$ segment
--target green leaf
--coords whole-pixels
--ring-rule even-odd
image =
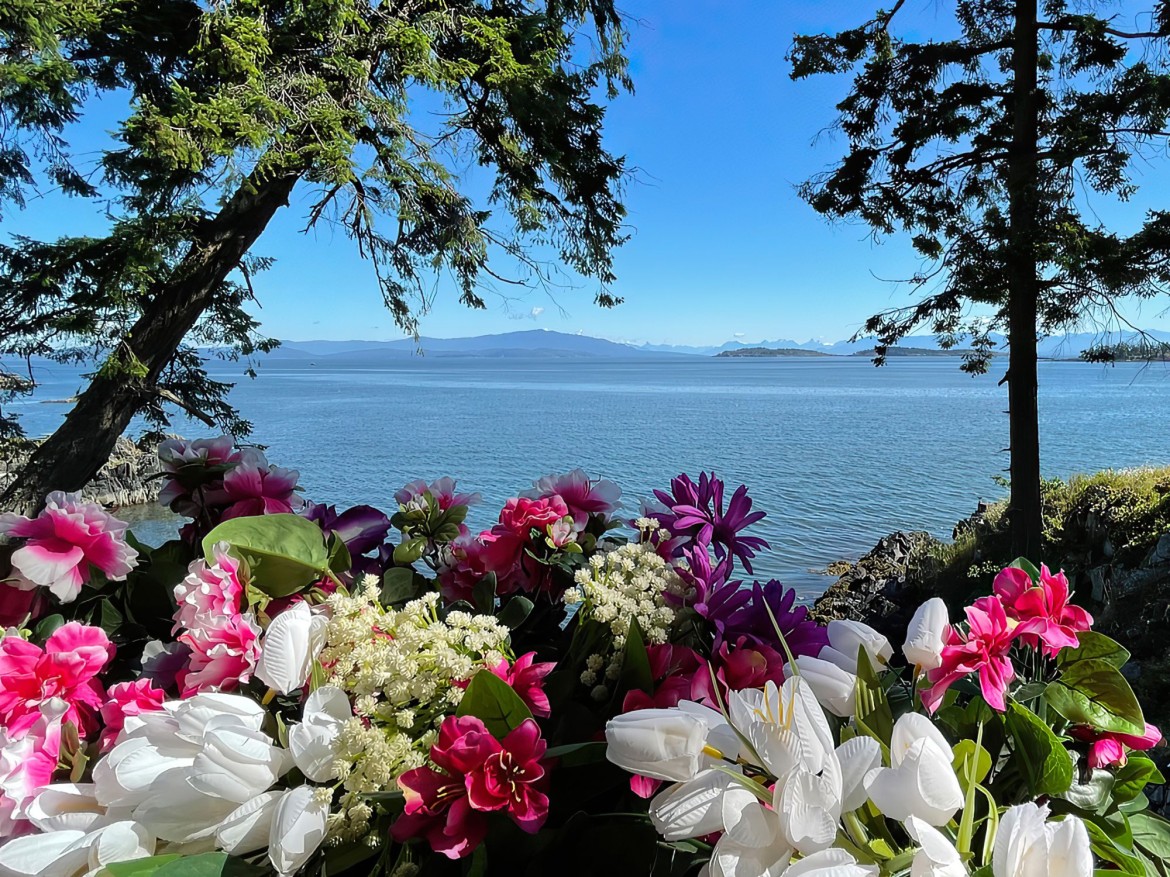
[[[964,789],[968,788],[972,785],[980,783],[987,777],[992,767],[992,759],[990,753],[984,748],[971,739],[962,739],[953,748],[953,765]],[[968,776],[968,764],[973,765],[973,769]]]
[[[60,614],[54,614],[41,619],[33,630],[34,638],[42,642],[47,640],[56,630],[65,624],[65,618]]]
[[[532,715],[518,694],[505,682],[488,670],[481,670],[472,677],[457,710],[457,716],[474,716],[482,721],[490,733],[498,739],[502,739]]]
[[[1108,636],[1092,631],[1086,631],[1078,634],[1079,646],[1074,649],[1063,649],[1057,656],[1057,663],[1060,667],[1086,660],[1101,660],[1117,668],[1124,666],[1130,657],[1130,652]]]
[[[1008,564],[1008,568],[1021,569],[1027,573],[1032,580],[1034,585],[1039,584],[1041,577],[1041,572],[1032,562],[1025,558],[1021,557],[1014,560],[1012,563]]]
[[[266,871],[244,860],[219,852],[211,852],[190,856],[184,856],[163,864],[158,870],[153,872],[154,877],[264,877]]]
[[[1020,771],[1021,775],[1027,779],[1032,797],[1063,795],[1071,786],[1073,778],[1073,761],[1062,742],[1042,720],[1028,709],[1015,703],[1011,703],[1006,718],[1008,732],[1014,744],[1012,757]]]
[[[1119,803],[1123,803],[1136,799],[1143,791],[1148,784],[1164,784],[1165,779],[1153,761],[1147,757],[1136,753],[1131,753],[1126,764],[1117,769],[1116,778],[1113,790],[1113,799]]]
[[[1051,683],[1045,693],[1046,700],[1061,715],[1072,723],[1087,725],[1101,731],[1126,734],[1141,735],[1145,730],[1145,722],[1140,705],[1129,684],[1113,664],[1101,659],[1086,659],[1066,666],[1058,680]]]
[[[549,748],[545,754],[545,758],[558,758],[562,767],[574,767],[598,763],[606,761],[606,743],[602,741],[590,741],[581,743],[570,744]]]
[[[332,534],[328,541],[328,569],[338,575],[349,571],[352,564],[352,558],[345,543],[336,534]]]
[[[495,609],[497,579],[494,572],[489,572],[474,585],[472,591],[472,603],[479,611],[485,614],[492,614]]]
[[[1170,861],[1170,823],[1151,812],[1133,814],[1129,820],[1135,844],[1155,859],[1162,861]]]
[[[1124,816],[1117,814],[1123,821],[1121,825],[1098,819],[1083,819],[1091,840],[1091,848],[1094,854],[1108,862],[1115,864],[1124,873],[1145,877],[1146,871],[1140,860],[1134,855],[1131,848],[1132,835]]]
[[[271,597],[285,597],[302,590],[325,573],[329,566],[329,554],[322,531],[313,523],[293,513],[229,519],[216,527],[203,539],[202,547],[207,563],[214,563],[213,546],[220,541],[227,542],[233,555],[242,559],[248,564],[251,582],[254,587]]]
[[[350,842],[335,846],[326,846],[321,869],[321,877],[332,877],[340,874],[379,854],[382,851],[365,843]],[[372,869],[366,869],[367,873]]]
[[[887,752],[891,741],[894,722],[893,712],[884,689],[869,659],[865,656],[857,662],[857,679],[855,685],[855,716],[857,724],[865,733],[878,741]]]
[[[158,871],[162,866],[180,858],[180,854],[167,854],[108,864],[104,868],[103,873],[115,877],[146,877]]]
[[[533,601],[526,597],[519,595],[512,597],[502,608],[498,615],[498,621],[514,631],[527,619],[534,607]]]
[[[388,606],[406,602],[414,598],[417,592],[415,586],[415,571],[408,567],[395,567],[386,571],[383,577],[383,583],[380,595],[380,600],[383,605]]]
[[[1077,807],[1092,812],[1097,812],[1105,809],[1105,805],[1112,799],[1112,794],[1116,781],[1115,775],[1110,771],[1102,769],[1095,769],[1090,772],[1088,779],[1083,782],[1079,776],[1074,776],[1074,781],[1070,787],[1062,796],[1066,800]]]
[[[650,666],[642,632],[636,619],[631,619],[629,630],[627,634],[623,655],[621,681],[625,690],[640,689],[649,694],[653,689],[653,674]]]
[[[465,877],[487,877],[488,873],[488,855],[486,845],[481,844],[474,851],[466,865],[464,871]]]
[[[427,543],[426,537],[419,536],[407,539],[395,547],[393,554],[394,562],[401,566],[407,566],[419,560],[426,551]]]

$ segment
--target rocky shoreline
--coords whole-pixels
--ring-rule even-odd
[[[83,496],[109,508],[118,508],[156,503],[162,486],[160,463],[154,451],[143,450],[125,437],[120,437],[109,460],[94,479],[81,492]],[[28,456],[28,451],[11,450],[0,457],[0,492],[13,479]]]

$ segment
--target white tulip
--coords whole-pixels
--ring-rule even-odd
[[[176,843],[191,843],[213,837],[217,826],[238,807],[237,802],[207,795],[191,787],[189,768],[176,768],[162,774],[151,784],[150,795],[135,807],[133,813],[134,819],[145,826],[160,839]]]
[[[702,771],[690,780],[670,786],[655,796],[650,805],[649,812],[652,823],[666,841],[675,841],[704,836],[724,829],[722,807],[723,796],[730,789],[738,786],[734,777],[725,770],[712,768]]]
[[[738,785],[728,789],[721,802],[724,832],[714,848],[710,862],[711,877],[779,877],[788,865],[793,851],[784,836],[776,813],[766,809],[751,792]]]
[[[0,846],[0,877],[35,877],[55,865],[64,855],[66,850],[85,837],[85,832],[78,830],[58,830],[40,834],[26,835],[9,840]],[[81,856],[81,863],[83,864],[88,856]]]
[[[313,612],[306,602],[302,601],[283,611],[272,620],[261,642],[261,652],[255,675],[273,690],[285,694],[303,688],[309,678],[313,664],[324,645],[328,619],[323,615]]]
[[[606,727],[607,759],[631,773],[662,780],[680,782],[694,778],[704,766],[704,748],[707,744],[708,727],[702,719],[678,709],[643,709],[619,715],[608,721]]]
[[[728,703],[731,722],[750,744],[765,768],[775,777],[784,777],[798,767],[814,775],[820,773],[835,746],[831,729],[810,685],[795,675],[778,688],[770,679],[762,690],[752,689],[730,693]]]
[[[857,736],[843,743],[836,750],[836,754],[841,767],[842,781],[842,812],[849,812],[863,806],[868,798],[865,786],[865,779],[872,770],[881,766],[882,753],[880,744],[870,736]]]
[[[273,819],[279,802],[283,796],[283,792],[271,791],[257,796],[239,807],[227,816],[216,829],[215,840],[218,848],[232,855],[245,855],[263,849],[268,843]]]
[[[856,676],[829,661],[802,655],[795,658],[795,670],[791,664],[784,664],[785,677],[799,675],[810,687],[821,706],[834,715],[843,718],[852,718],[855,711]]]
[[[866,777],[865,785],[868,796],[883,814],[898,821],[904,821],[913,815],[933,826],[943,826],[963,804],[963,794],[952,764],[952,752],[944,737],[925,716],[909,712],[895,723],[890,748],[892,767],[875,769]]]
[[[831,753],[819,775],[798,768],[787,776],[779,779],[775,786],[774,808],[779,817],[786,841],[799,852],[806,855],[831,847],[835,841],[842,812],[843,785],[840,765],[835,753]]]
[[[857,863],[853,856],[844,850],[837,848],[830,848],[805,857],[794,863],[783,873],[783,877],[878,877],[880,871],[876,865],[864,865]]]
[[[921,846],[912,861],[910,877],[968,877],[969,873],[952,841],[941,832],[917,817],[911,816],[904,823],[909,836]]]
[[[60,783],[47,786],[39,792],[27,809],[27,818],[41,833],[69,829],[88,831],[94,828],[105,816],[105,808],[98,804],[92,783],[80,784]]]
[[[197,791],[209,796],[241,804],[270,788],[287,769],[290,761],[285,751],[273,745],[265,733],[236,726],[208,727],[201,752],[194,760],[188,773],[188,783]]]
[[[315,782],[326,782],[337,778],[337,758],[340,736],[346,723],[353,715],[348,696],[341,689],[334,686],[323,686],[310,694],[304,705],[301,723],[290,728],[288,735],[289,748],[296,765],[307,778]]]
[[[166,706],[171,706],[178,726],[175,733],[181,739],[198,744],[202,742],[207,723],[214,719],[223,722],[230,717],[235,723],[256,731],[261,730],[268,714],[264,707],[247,697],[221,693],[202,693]]]
[[[941,598],[934,597],[921,604],[916,611],[909,624],[903,649],[903,653],[910,665],[921,671],[938,668],[941,664],[941,657],[949,625],[949,613],[945,603]]]
[[[1093,863],[1088,833],[1083,823],[1073,815],[1056,822],[1047,822],[1048,808],[1030,803],[1010,808],[1001,818],[993,852],[992,868],[994,877],[1092,877]]]
[[[271,863],[281,877],[292,874],[306,863],[323,841],[326,835],[330,792],[305,785],[286,791],[277,804],[270,829],[268,858]]]
[[[850,673],[856,674],[858,655],[863,649],[875,670],[881,670],[893,655],[893,648],[886,637],[864,623],[851,620],[833,620],[827,627],[829,645],[823,648],[818,655],[821,659],[831,661]]]
[[[164,749],[145,736],[129,738],[119,743],[94,766],[93,776],[96,800],[103,806],[135,806],[150,796],[152,784],[167,771],[190,766],[198,752],[198,747],[173,737],[168,748],[173,752],[184,746],[188,750],[181,755],[168,755]]]
[[[109,864],[150,857],[155,853],[156,839],[145,827],[133,821],[118,821],[90,832],[63,851],[61,858],[53,867],[42,873],[42,877],[62,877],[88,868],[88,872],[96,874]]]
[[[707,766],[715,766],[719,761],[733,762],[737,760],[741,752],[742,742],[736,730],[729,724],[721,713],[710,707],[690,701],[682,700],[677,705],[678,709],[701,720],[707,728],[707,747],[720,753],[721,758],[716,758],[708,753]]]

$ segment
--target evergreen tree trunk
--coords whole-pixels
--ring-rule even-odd
[[[1037,88],[1038,48],[1037,0],[1016,0],[1013,58],[1013,132],[1009,155],[1009,263],[1008,272],[1009,358],[1008,381],[1010,438],[1010,486],[1009,519],[1013,554],[1040,560],[1042,522],[1038,417],[1037,340],[1037,309],[1039,281],[1035,248],[1038,205],[1038,139],[1039,113]]]
[[[182,261],[154,295],[117,350],[113,351],[57,430],[37,447],[25,466],[0,497],[0,510],[30,513],[42,507],[45,495],[52,490],[79,490],[95,476],[143,403],[157,394],[156,386],[160,375],[188,333],[211,304],[222,283],[237,266],[280,207],[285,206],[300,174],[289,172],[261,177],[254,172],[200,231]]]

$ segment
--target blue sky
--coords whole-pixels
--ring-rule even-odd
[[[822,132],[833,119],[833,106],[845,93],[846,81],[828,78],[792,83],[784,57],[794,33],[836,30],[857,24],[871,12],[871,1],[790,3],[760,0],[630,0],[621,6],[634,22],[630,49],[636,94],[619,97],[608,112],[608,143],[640,170],[626,194],[632,238],[617,255],[617,292],[627,301],[610,312],[594,307],[589,285],[548,295],[537,290],[508,301],[489,295],[487,312],[462,308],[450,281],[439,281],[433,308],[421,321],[421,334],[444,337],[543,328],[636,342],[700,344],[785,338],[838,340],[851,334],[871,312],[910,301],[910,289],[883,281],[909,274],[917,264],[905,240],[897,237],[875,245],[862,225],[829,226],[795,195],[795,184],[830,165],[843,151],[842,139]],[[306,191],[268,227],[255,252],[276,257],[276,266],[259,280],[264,331],[281,338],[388,339],[402,336],[381,304],[371,270],[342,235],[331,236],[327,228],[301,236],[310,196]],[[100,216],[49,198],[7,218],[0,230],[38,236],[100,229]],[[1164,206],[1170,187],[1158,166],[1140,168],[1141,197],[1124,208],[1095,204],[1105,221],[1124,227],[1134,224],[1145,204]],[[911,26],[925,36],[951,30],[950,3],[910,0]],[[1159,308],[1151,307],[1134,317],[1145,327],[1170,328]],[[101,126],[100,111],[87,124]]]

